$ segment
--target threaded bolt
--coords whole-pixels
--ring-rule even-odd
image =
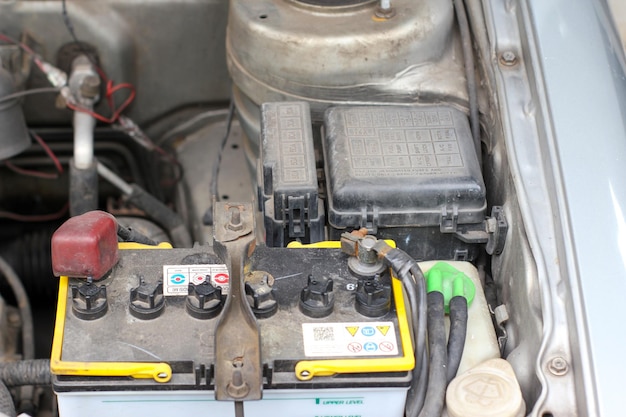
[[[517,57],[515,53],[511,51],[504,51],[500,56],[500,63],[503,65],[508,66],[512,66],[516,64],[517,62]]]
[[[562,357],[554,357],[549,363],[548,368],[551,373],[556,376],[560,376],[564,375],[568,372],[569,368],[568,362]]]

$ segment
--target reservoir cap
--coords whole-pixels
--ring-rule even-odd
[[[504,359],[497,358],[488,360],[453,379],[447,389],[446,398],[447,411],[450,417],[524,417],[525,407],[518,381],[510,364]]]

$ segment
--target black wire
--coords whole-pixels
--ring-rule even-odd
[[[229,112],[227,118],[226,127],[226,131],[224,136],[221,142],[220,147],[218,154],[218,158],[213,168],[213,174],[211,178],[211,190],[212,194],[216,196],[216,201],[220,200],[218,189],[218,181],[222,158],[224,150],[230,134],[232,123],[234,117],[235,109],[234,101],[231,97],[229,108]]]
[[[426,319],[427,313],[425,280],[422,272],[414,259],[400,249],[392,249],[385,256],[386,263],[390,265],[398,278],[402,281],[409,303],[411,314],[416,364],[413,373],[413,377],[409,391],[406,406],[406,416],[411,417],[417,416],[423,407],[428,381],[429,363],[426,350],[427,330],[427,323]]]
[[[67,11],[67,7],[66,0],[62,0],[62,14],[65,25],[72,38],[75,43],[79,45],[81,44],[76,36],[74,27]],[[89,53],[85,55],[89,56]]]
[[[417,405],[419,405],[419,409],[415,409],[413,416],[417,416],[424,403],[428,386],[429,361],[428,352],[425,347],[427,330],[427,318],[426,281],[423,273],[415,261],[413,261],[410,272],[414,279],[419,297],[418,311],[419,317],[418,330],[423,337],[420,346],[423,349],[421,355],[423,365],[419,370],[417,384],[413,392],[410,392],[409,398]]]
[[[477,86],[474,64],[474,59],[471,35],[467,16],[463,0],[453,0],[460,33],[468,93],[470,116],[470,120],[472,135],[479,163],[482,163],[479,111],[478,107]]]
[[[93,66],[100,69],[100,64],[96,55],[85,48],[86,44],[80,41],[79,40],[75,32],[75,29],[68,12],[67,7],[66,0],[62,0],[62,16],[66,27],[73,41],[77,46],[80,50],[82,54],[86,56]]]
[[[235,106],[233,98],[231,96],[226,124],[226,131],[222,139],[218,153],[217,158],[212,167],[210,181],[210,193],[216,201],[220,201],[220,197],[218,187],[218,182],[221,163],[223,152],[230,135],[231,127],[235,112]],[[206,225],[213,225],[213,213],[212,200],[211,200],[208,207],[203,216],[203,223]]]

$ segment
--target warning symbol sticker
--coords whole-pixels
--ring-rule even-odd
[[[383,352],[388,352],[393,351],[394,347],[395,347],[394,344],[386,341],[385,342],[381,342],[379,345],[380,350]]]
[[[197,285],[201,284],[207,280],[213,285],[221,288],[223,293],[227,294],[229,290],[229,274],[225,264],[202,264],[198,265],[163,265],[163,292],[165,296],[186,296],[188,293],[188,287],[190,283]]]
[[[346,326],[346,330],[354,337],[357,332],[359,328],[358,326]]]
[[[396,335],[396,331],[393,322],[359,322],[355,323],[303,323],[302,327],[305,356],[310,357],[345,357],[392,356],[399,355],[398,341]]]
[[[363,347],[362,346],[360,343],[356,342],[352,342],[347,345],[349,352],[357,353],[361,351]]]

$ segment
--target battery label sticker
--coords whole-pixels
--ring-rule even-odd
[[[163,291],[165,296],[186,296],[188,293],[188,286],[191,282],[196,285],[203,283],[208,279],[213,286],[221,288],[223,294],[228,294],[229,288],[229,274],[228,270],[224,264],[202,264],[198,265],[163,265]]]
[[[302,323],[305,356],[314,357],[365,356],[393,356],[399,354],[397,338],[393,322],[353,322],[349,323]]]

